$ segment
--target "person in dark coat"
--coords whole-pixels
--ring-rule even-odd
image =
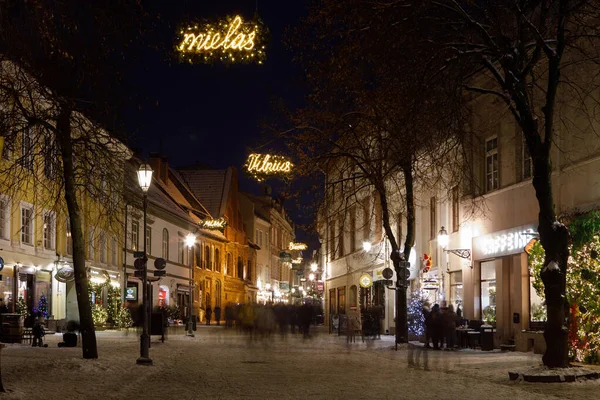
[[[212,308],[209,306],[207,306],[206,311],[206,325],[210,325],[210,321],[212,316]]]
[[[219,327],[220,323],[221,315],[221,310],[220,306],[217,305],[214,310],[215,317],[216,323]]]
[[[424,318],[425,332],[425,348],[431,348],[430,343],[432,340],[432,323],[431,312],[427,307],[423,307],[423,310],[422,310]]]
[[[433,343],[433,348],[436,350],[440,349],[440,344],[443,344],[442,333],[442,317],[440,312],[440,308],[439,304],[435,304],[432,309],[430,315],[431,320],[430,324],[431,328],[431,336]]]
[[[306,303],[300,307],[299,314],[299,319],[302,333],[304,338],[308,338],[309,334],[309,330],[310,324],[312,320],[313,314],[313,309],[311,305]]]

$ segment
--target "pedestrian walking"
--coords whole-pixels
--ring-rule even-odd
[[[206,307],[206,325],[210,325],[210,321],[212,316],[212,309],[210,305]]]

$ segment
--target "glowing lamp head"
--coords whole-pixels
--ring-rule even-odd
[[[291,290],[291,293],[295,293],[296,291],[295,287],[294,289],[293,287]]]
[[[373,245],[369,242],[366,241],[362,243],[363,250],[366,252],[369,252],[371,250],[372,246]]]
[[[269,283],[268,282],[265,286],[267,290],[270,290],[271,288],[271,284]]]
[[[190,233],[185,237],[185,239],[186,245],[189,247],[193,247],[196,241],[196,237],[194,234]]]
[[[447,246],[449,242],[449,236],[447,232],[443,226],[442,226],[440,231],[439,231],[437,239],[440,246],[444,248],[447,247]]]
[[[316,272],[318,268],[318,265],[315,263],[311,263],[310,267],[312,272]]]
[[[153,171],[149,164],[142,164],[139,168],[137,172],[138,176],[138,182],[140,187],[144,193],[147,193],[150,187],[152,176]]]
[[[309,276],[309,280],[312,281],[314,280],[315,276],[315,274],[314,273],[310,273]]]

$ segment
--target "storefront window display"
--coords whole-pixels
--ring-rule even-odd
[[[450,279],[450,302],[456,310],[460,306],[462,309],[463,295],[463,288],[462,271],[454,271],[449,273]]]
[[[495,323],[496,319],[496,280],[495,261],[481,262],[481,301],[482,319],[487,323]]]
[[[13,292],[14,278],[3,275],[0,281],[0,313],[7,313],[12,312],[13,302]]]

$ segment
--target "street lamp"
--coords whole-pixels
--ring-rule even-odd
[[[442,248],[444,252],[454,254],[461,258],[471,260],[471,249],[465,249],[461,248],[457,249],[445,249],[448,245],[449,241],[449,236],[447,232],[443,225],[437,236],[438,243]],[[472,264],[471,267],[472,269]]]
[[[318,268],[318,267],[317,263],[313,263],[315,262],[311,263],[310,267],[312,272],[316,272]]]
[[[196,236],[190,232],[185,238],[186,244],[188,248],[188,252],[190,271],[190,284],[189,282],[190,290],[190,306],[189,308],[190,312],[188,318],[188,329],[187,336],[195,337],[193,330],[193,318],[195,318],[194,313],[194,273],[193,256],[193,252],[190,257],[190,251],[195,244],[196,240]]]
[[[137,171],[139,185],[143,193],[143,227],[144,231],[143,252],[143,268],[142,273],[143,293],[142,306],[143,310],[142,314],[143,326],[143,330],[140,339],[140,356],[136,361],[137,364],[144,365],[151,365],[152,361],[149,357],[149,352],[150,338],[148,334],[148,298],[147,275],[147,195],[152,179],[152,168],[147,164],[142,164]]]
[[[437,236],[438,242],[438,244],[443,248],[447,247],[447,246],[449,242],[449,236],[447,232],[444,227],[443,225],[438,233],[438,238]]]
[[[373,245],[369,242],[365,241],[362,244],[363,249],[365,252],[369,252],[371,250],[372,246]]]
[[[268,282],[265,286],[266,290],[270,292],[271,294],[271,301],[273,304],[274,300],[274,290],[271,289],[271,284],[269,283]]]
[[[315,275],[314,273],[310,273],[309,276],[309,280],[312,281],[315,279]]]

